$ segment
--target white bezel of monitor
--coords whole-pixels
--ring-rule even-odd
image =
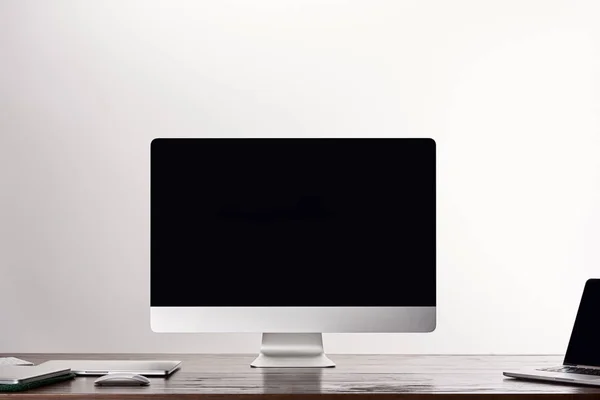
[[[151,307],[151,327],[154,332],[167,333],[236,332],[279,332],[308,333],[316,332],[329,333],[358,333],[431,332],[436,328],[436,306],[416,307],[393,307]]]

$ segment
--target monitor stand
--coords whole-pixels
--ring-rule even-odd
[[[279,368],[286,367],[290,367],[294,368],[303,367],[321,368],[326,367],[335,367],[335,363],[330,360],[324,353],[322,337],[322,333],[263,333],[262,338],[261,351],[257,358],[252,362],[251,366],[259,368],[275,367]]]

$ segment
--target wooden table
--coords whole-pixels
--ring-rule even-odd
[[[54,399],[61,397],[76,399],[182,399],[223,400],[239,398],[248,400],[261,399],[281,400],[326,398],[363,400],[372,399],[411,399],[416,400],[469,398],[474,399],[573,399],[577,398],[600,399],[600,388],[522,381],[503,377],[502,370],[534,366],[547,366],[561,364],[562,358],[558,356],[449,356],[397,355],[330,355],[338,367],[329,369],[255,369],[248,367],[255,355],[94,354],[11,354],[18,357],[38,363],[51,359],[177,359],[184,361],[182,368],[168,379],[152,378],[149,387],[97,387],[93,385],[94,377],[79,377],[74,380],[15,394],[0,394],[0,399],[17,398]]]

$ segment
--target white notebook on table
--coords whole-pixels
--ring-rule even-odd
[[[21,366],[14,365],[10,366],[0,366],[0,385],[5,385],[24,384],[69,374],[71,372],[70,368],[47,366],[42,365],[34,366]]]

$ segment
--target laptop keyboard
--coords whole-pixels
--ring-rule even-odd
[[[574,373],[578,374],[591,375],[600,376],[600,369],[590,368],[579,367],[563,366],[558,366],[560,367],[543,368],[539,370],[544,371],[551,372]]]

